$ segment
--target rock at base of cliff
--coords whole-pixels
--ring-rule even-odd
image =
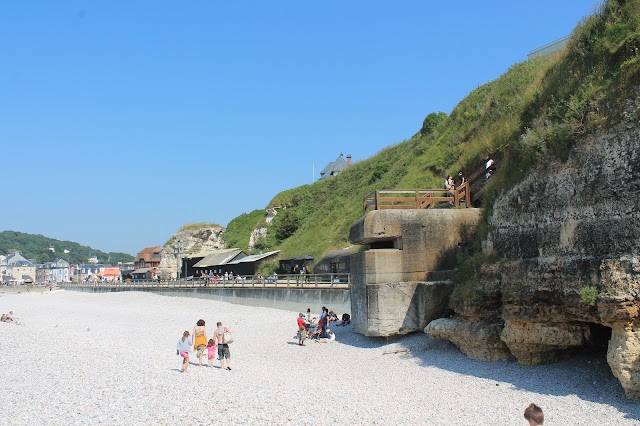
[[[516,321],[507,321],[500,337],[506,344],[519,363],[525,365],[535,365],[556,362],[572,355],[575,349],[586,345],[590,338],[590,330],[587,324],[543,323]]]
[[[627,397],[631,399],[640,399],[640,325],[636,323],[634,327],[630,328],[621,327],[617,328],[613,328],[611,339],[609,343],[607,355],[607,360],[614,376],[619,380],[624,390]]]
[[[502,330],[502,325],[500,322],[459,317],[441,318],[430,322],[424,330],[432,338],[449,340],[461,350],[467,356],[474,359],[489,361],[496,361],[513,359],[512,355],[505,343],[500,338],[500,334]]]

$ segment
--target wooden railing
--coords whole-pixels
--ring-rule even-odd
[[[351,284],[351,274],[342,273],[340,274],[322,274],[288,275],[261,277],[256,275],[236,277],[232,280],[214,280],[196,278],[167,281],[143,280],[136,280],[129,282],[111,282],[63,283],[57,284],[64,288],[84,288],[89,287],[122,288],[132,289],[139,288],[260,288],[326,288],[349,289]]]
[[[448,206],[457,207],[463,205],[466,207],[471,207],[471,196],[468,181],[453,190],[443,189],[401,190],[384,190],[376,191],[368,195],[364,198],[363,205],[365,214],[370,210],[395,209],[421,209],[432,208],[438,206],[443,207],[442,203],[449,203]]]

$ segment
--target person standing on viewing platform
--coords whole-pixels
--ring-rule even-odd
[[[459,171],[457,175],[455,184],[455,188],[458,188],[467,182],[467,178],[466,177],[463,173],[462,171]],[[464,202],[466,201],[466,197],[462,197],[460,200],[460,202]]]
[[[448,175],[445,181],[444,185],[444,189],[448,191],[451,191],[446,193],[446,197],[454,197],[454,192],[455,186],[453,178],[451,175]],[[452,202],[448,202],[449,206],[454,204]]]

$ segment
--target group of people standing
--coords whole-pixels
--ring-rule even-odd
[[[208,366],[214,366],[214,362],[217,354],[221,369],[231,370],[230,353],[229,344],[233,342],[230,331],[227,327],[223,326],[222,322],[217,322],[217,326],[213,334],[213,338],[207,340],[206,323],[203,319],[197,321],[192,333],[184,331],[183,335],[177,344],[177,354],[183,358],[182,367],[181,372],[188,373],[190,358],[190,354],[192,345],[198,359],[198,365],[202,367],[205,350],[208,360]]]

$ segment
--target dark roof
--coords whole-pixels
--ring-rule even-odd
[[[329,163],[320,173],[322,179],[328,177],[333,176],[346,169],[348,165],[341,152],[339,157],[334,161]]]
[[[281,259],[282,261],[299,260],[311,260],[315,259],[311,256],[309,255],[302,255],[296,257],[285,259]]]
[[[197,268],[209,267],[227,264],[229,262],[233,260],[238,256],[245,253],[239,249],[225,249],[208,255],[198,262],[192,267]]]
[[[161,252],[161,248],[158,246],[154,246],[156,247],[148,247],[139,252],[136,258],[136,261],[144,260],[146,262],[150,262],[160,257],[159,254]]]
[[[280,251],[281,250],[276,250],[278,251],[273,251],[262,254],[250,255],[227,263],[228,265],[232,265],[242,263],[252,263],[263,259],[269,257],[277,255]]]

